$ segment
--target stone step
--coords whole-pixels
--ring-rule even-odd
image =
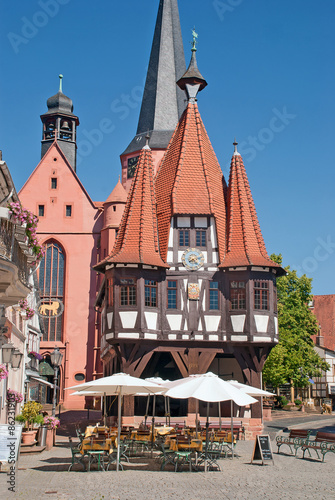
[[[27,454],[37,454],[42,452],[45,450],[46,446],[26,445],[22,445],[21,443],[20,451],[20,455]]]

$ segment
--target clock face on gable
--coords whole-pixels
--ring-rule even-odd
[[[139,157],[140,156],[136,156],[128,159],[127,172],[127,178],[133,178],[135,173],[136,167]]]

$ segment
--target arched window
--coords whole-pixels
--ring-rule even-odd
[[[52,241],[45,244],[45,255],[41,261],[39,272],[39,284],[41,300],[41,304],[51,304],[57,300],[63,303],[64,291],[64,253],[60,245]],[[43,341],[62,341],[62,333],[63,315],[53,315],[51,307],[44,320],[41,316],[40,323],[41,329],[43,333]]]

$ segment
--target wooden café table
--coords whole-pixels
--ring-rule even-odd
[[[97,439],[92,436],[84,438],[81,444],[80,452],[84,455],[88,455],[88,471],[90,471],[90,465],[94,462],[98,462],[98,470],[104,470],[104,462],[103,458],[104,454],[110,454],[113,450],[113,438]]]

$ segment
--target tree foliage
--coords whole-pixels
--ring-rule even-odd
[[[305,275],[298,277],[297,272],[289,267],[285,268],[287,275],[277,278],[278,310],[279,342],[277,346],[273,348],[264,366],[263,373],[263,381],[275,387],[290,382],[296,387],[305,387],[309,385],[309,378],[321,376],[323,370],[328,370],[329,366],[317,353],[314,348],[314,344],[311,335],[316,335],[318,326],[316,318],[307,306],[312,299],[312,280]],[[283,256],[272,254],[271,259],[281,265]]]

